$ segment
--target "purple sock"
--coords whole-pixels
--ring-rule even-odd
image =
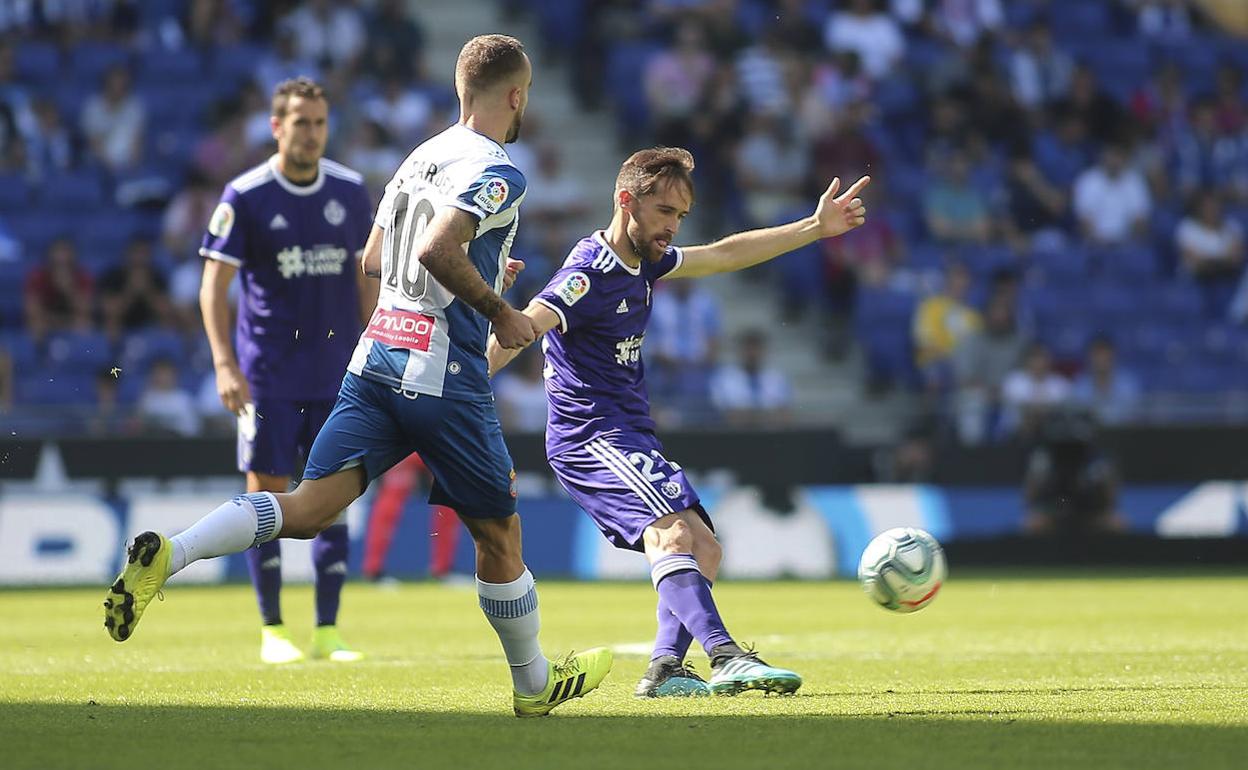
[[[651,567],[652,580],[659,594],[660,600],[703,647],[708,653],[719,645],[734,642],[727,631],[715,605],[710,588],[710,584],[699,571],[696,561],[691,554],[671,554],[658,559]]]
[[[329,626],[336,625],[341,593],[346,578],[349,541],[347,525],[339,524],[328,527],[315,538],[313,544],[313,561],[315,573],[316,612],[318,626]]]
[[[250,576],[256,595],[264,625],[277,625],[282,623],[280,597],[282,585],[280,540],[271,540],[244,552]]]
[[[667,655],[675,656],[678,660],[683,660],[694,638],[668,606],[664,599],[660,597],[657,610],[658,629],[651,660]]]

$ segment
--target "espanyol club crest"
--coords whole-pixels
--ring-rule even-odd
[[[668,480],[661,485],[661,492],[668,498],[674,500],[680,496],[682,489],[681,485],[677,482]]]
[[[323,212],[325,218],[328,223],[333,226],[340,226],[345,220],[346,212],[344,207],[335,199],[330,199],[325,206]]]

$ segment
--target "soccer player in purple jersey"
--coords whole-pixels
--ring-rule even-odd
[[[527,183],[503,148],[518,137],[532,79],[530,63],[518,39],[502,35],[482,35],[467,42],[459,54],[455,78],[461,120],[413,150],[387,186],[360,263],[364,273],[382,277],[378,303],[356,345],[332,411],[314,440],[300,486],[291,493],[256,492],[235,497],[171,539],[153,531],[139,534],[127,551],[127,564],[107,593],[105,626],[116,641],[125,641],[169,576],[197,560],[239,552],[279,537],[312,538],[329,527],[370,481],[416,451],[435,477],[430,501],[455,509],[476,544],[478,604],[501,642],[512,678],[514,714],[533,718],[597,688],[612,666],[612,654],[601,647],[553,663],[544,656],[538,638],[540,619],[534,578],[523,562],[513,466],[494,407],[485,354],[490,327],[501,348],[522,348],[535,341],[535,323],[499,297],[520,265],[509,256]]]
[[[658,631],[650,665],[635,692],[639,696],[734,694],[750,688],[790,694],[802,684],[797,673],[767,665],[752,650],[740,648],[727,631],[710,590],[722,556],[707,513],[681,467],[665,457],[650,415],[641,351],[654,281],[744,270],[820,239],[840,235],[864,223],[866,210],[858,194],[871,180],[864,175],[839,197],[840,179],[834,179],[810,216],[785,225],[736,234],[707,245],[679,248],[671,245],[693,202],[692,155],[680,148],[655,148],[634,153],[623,165],[616,181],[614,214],[609,227],[580,241],[548,284],[525,309],[543,336],[549,413],[546,436],[547,457],[560,483],[616,547],[645,552],[658,596]],[[712,675],[708,684],[690,670],[684,659],[694,637],[710,656]],[[512,359],[517,351],[492,342],[488,354],[492,374]]]
[[[270,122],[278,153],[229,182],[209,223],[200,252],[206,260],[199,300],[215,366],[218,391],[225,408],[238,415],[238,467],[246,475],[247,492],[287,492],[300,455],[305,456],[332,407],[357,334],[375,303],[377,284],[354,267],[368,236],[373,212],[360,174],[323,157],[328,135],[328,103],[322,87],[307,78],[281,82],[273,93]],[[339,603],[346,576],[349,542],[344,510],[338,521],[316,536],[311,553],[315,570],[316,624],[311,650],[313,657],[348,663],[363,656],[346,645],[336,628]],[[271,540],[245,552],[262,619],[260,659],[273,664],[296,662],[305,657],[283,624],[280,602],[282,581],[280,541]],[[242,287],[235,342],[231,340],[228,289],[237,273]]]

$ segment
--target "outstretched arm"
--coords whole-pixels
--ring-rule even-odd
[[[559,325],[559,318],[551,309],[538,302],[531,302],[522,313],[532,320],[537,340],[547,332]],[[487,348],[488,375],[492,377],[515,358],[520,353],[522,349],[504,349],[498,343],[495,337],[492,333],[488,339]]]
[[[858,195],[870,181],[870,176],[863,176],[838,197],[840,178],[835,178],[820,199],[814,213],[808,217],[780,226],[753,230],[732,235],[710,244],[684,248],[682,264],[665,277],[694,277],[741,270],[759,264],[823,238],[838,236],[862,224],[865,220],[866,209]]]

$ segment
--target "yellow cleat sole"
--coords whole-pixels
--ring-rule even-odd
[[[137,606],[132,588],[139,586],[139,578],[144,570],[150,568],[162,545],[162,539],[157,533],[147,532],[136,537],[128,552],[127,564],[122,573],[110,587],[103,605],[105,610],[104,624],[110,635],[115,641],[124,642],[130,637],[146,606]]]

